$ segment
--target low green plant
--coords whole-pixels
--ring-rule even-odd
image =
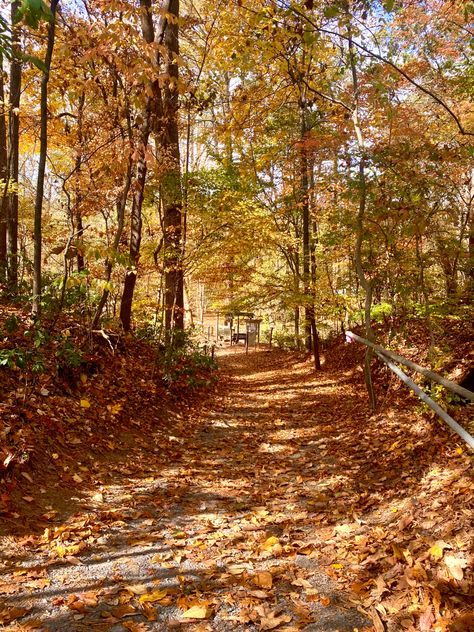
[[[174,337],[174,345],[162,346],[157,350],[157,363],[162,372],[162,378],[168,389],[173,391],[207,387],[213,384],[217,380],[216,371],[218,367],[214,359],[206,353],[192,337],[190,333],[186,332],[178,332],[178,338]]]
[[[43,354],[42,354],[30,349],[18,348],[11,349],[4,349],[0,350],[0,367],[6,367],[12,369],[18,369],[22,371],[30,371],[33,373],[38,373],[44,371],[45,367],[45,360]]]
[[[83,354],[81,350],[76,348],[73,344],[69,338],[63,338],[59,340],[59,346],[55,354],[57,360],[59,365],[75,368],[80,367],[83,359]]]
[[[304,336],[300,335],[297,339],[293,333],[285,329],[277,329],[273,331],[272,340],[276,347],[283,349],[290,350],[294,350],[298,349],[303,348],[304,344]]]
[[[18,330],[20,322],[17,316],[13,314],[6,319],[4,325],[5,331],[9,334],[11,334]]]

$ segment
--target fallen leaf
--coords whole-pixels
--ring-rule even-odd
[[[145,632],[150,629],[149,628],[145,623],[139,623],[132,621],[128,620],[130,621],[121,622],[122,627],[123,627],[131,632]]]
[[[279,616],[274,612],[269,611],[261,618],[260,623],[260,630],[272,630],[284,623],[289,623],[292,619],[291,615],[283,615]]]
[[[467,561],[462,558],[450,555],[446,555],[444,558],[444,562],[453,578],[457,580],[462,580],[464,575],[463,570],[467,565]]]
[[[15,607],[13,608],[5,608],[0,611],[0,624],[4,625],[23,617],[32,609],[30,608]]]
[[[258,587],[262,588],[271,589],[273,582],[273,578],[271,573],[267,571],[260,571],[255,574],[253,581]]]
[[[435,619],[432,608],[430,605],[420,616],[419,624],[419,628],[421,632],[429,632],[432,628],[432,624],[434,623]]]
[[[376,632],[385,632],[385,627],[380,617],[380,616],[373,606],[370,609],[369,613]]]
[[[206,619],[210,617],[212,613],[212,611],[207,604],[202,605],[195,605],[190,608],[184,612],[181,616],[182,618],[191,619]]]
[[[453,548],[449,544],[443,541],[438,541],[429,549],[429,553],[432,558],[436,561],[438,561],[442,558],[444,553],[444,549],[449,548]]]
[[[91,406],[90,402],[86,399],[81,399],[80,402],[80,406],[83,408],[90,408]]]
[[[141,604],[146,603],[152,603],[163,600],[167,596],[168,592],[166,588],[156,591],[151,593],[145,594],[139,597],[139,601]]]

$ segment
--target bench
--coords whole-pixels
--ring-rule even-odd
[[[235,332],[232,336],[232,343],[236,344],[240,341],[242,340],[245,344],[247,339],[247,334],[244,332],[239,332],[238,334],[236,333]]]

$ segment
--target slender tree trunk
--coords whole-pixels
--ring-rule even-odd
[[[147,104],[147,110],[144,114],[144,119],[140,135],[140,141],[139,156],[136,167],[137,173],[133,189],[130,236],[129,261],[129,266],[126,273],[120,308],[120,318],[124,331],[130,331],[131,325],[132,304],[137,275],[137,270],[139,261],[142,229],[142,209],[147,170],[145,154],[148,143],[150,131],[150,117],[149,104]]]
[[[9,190],[8,194],[6,235],[7,249],[7,272],[8,284],[13,291],[17,290],[18,281],[18,184],[19,162],[19,112],[21,88],[21,80],[20,37],[18,27],[14,26],[14,18],[20,6],[19,0],[14,0],[11,5],[12,41],[12,45],[14,54],[11,61],[10,68],[9,120],[8,141],[9,154],[8,159],[8,182]]]
[[[473,209],[470,209],[469,227],[468,248],[468,267],[467,271],[468,281],[468,287],[474,290],[474,214]]]
[[[8,169],[7,132],[4,82],[3,61],[3,57],[0,51],[0,185],[1,189],[0,212],[0,280],[4,280],[6,276],[7,260],[6,232],[7,212],[7,191]]]
[[[316,371],[321,369],[320,349],[319,335],[316,322],[314,300],[313,301],[311,306],[312,308],[310,318],[312,338],[312,343],[315,367]],[[313,220],[312,227],[312,236],[310,246],[311,272],[311,282],[312,296],[313,298],[316,286],[316,274],[317,270],[316,253],[316,241],[317,229],[316,222]]]
[[[307,140],[307,126],[305,106],[302,96],[300,102],[301,131],[300,168],[300,193],[301,199],[303,227],[302,234],[303,256],[303,287],[305,298],[305,347],[308,352],[312,352],[311,327],[311,320],[314,313],[312,306],[310,283],[310,215],[309,192],[308,163],[307,150],[305,144]]]
[[[32,313],[37,316],[40,314],[42,283],[42,214],[44,190],[44,185],[47,151],[47,143],[48,113],[47,109],[48,101],[48,84],[55,39],[55,19],[56,11],[59,0],[51,0],[50,11],[51,9],[52,18],[48,25],[47,47],[44,64],[45,66],[41,82],[40,105],[40,148],[38,165],[37,184],[34,215],[34,259],[33,282],[33,294]]]
[[[167,50],[166,71],[168,80],[163,90],[163,126],[161,138],[161,145],[165,158],[171,165],[162,178],[161,190],[163,205],[163,215],[165,274],[165,330],[169,338],[173,338],[173,330],[184,330],[184,282],[182,238],[184,219],[184,212],[182,200],[178,122],[179,95],[178,88],[178,66],[176,60],[179,53],[179,34],[177,17],[179,17],[179,0],[171,0],[168,7],[169,13],[176,18],[167,24],[164,34],[164,42]]]
[[[131,327],[132,306],[140,253],[142,226],[142,209],[147,171],[146,155],[152,124],[153,113],[156,121],[157,108],[160,92],[157,79],[150,85],[154,96],[147,96],[142,113],[142,123],[140,128],[138,149],[138,157],[136,165],[136,177],[133,189],[130,234],[129,265],[126,273],[120,308],[120,318],[124,331],[129,331]],[[151,0],[140,0],[141,14],[141,25],[143,38],[147,44],[153,44],[155,33],[151,10]],[[156,71],[158,74],[159,58],[159,52],[157,52],[156,63]],[[166,24],[166,15],[162,19]]]
[[[78,147],[75,168],[76,166],[76,177],[79,177],[82,165],[83,157],[83,126],[85,98],[85,93],[82,92],[79,99],[77,125],[77,137]],[[80,242],[82,241],[84,229],[83,224],[81,204],[82,202],[82,194],[80,186],[80,182],[77,182],[76,189],[74,211],[74,216],[76,231],[78,236],[76,241]],[[78,248],[76,258],[78,272],[82,272],[85,268],[85,259],[82,249]]]
[[[127,169],[121,194],[117,202],[117,227],[115,232],[114,241],[112,245],[112,253],[114,254],[118,252],[119,247],[124,228],[125,218],[125,213],[129,192],[131,187],[133,166],[131,158],[129,158]],[[91,325],[92,330],[97,329],[105,306],[107,302],[110,292],[109,285],[113,267],[113,260],[109,257],[105,262],[105,286]]]
[[[366,338],[371,341],[375,341],[375,335],[371,325],[371,311],[373,291],[373,280],[366,277],[362,261],[362,246],[365,235],[364,221],[366,212],[367,200],[366,159],[366,152],[364,138],[359,118],[359,87],[356,63],[356,59],[349,16],[348,34],[349,58],[352,79],[353,97],[352,119],[359,151],[359,206],[356,221],[355,261],[358,280],[365,293],[364,313],[365,329]],[[364,367],[364,373],[366,385],[372,410],[376,409],[376,397],[373,385],[371,370],[372,350],[368,347],[366,351]]]

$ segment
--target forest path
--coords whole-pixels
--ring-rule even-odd
[[[41,536],[25,536],[3,546],[10,559],[1,567],[0,587],[6,607],[0,607],[0,621],[13,623],[6,629],[57,631],[108,630],[113,632],[184,629],[195,631],[265,630],[346,632],[374,628],[355,606],[376,604],[389,586],[371,571],[389,559],[388,568],[399,565],[398,533],[413,521],[411,499],[418,482],[404,469],[405,461],[392,445],[402,437],[396,420],[385,420],[384,429],[369,420],[363,389],[355,389],[350,373],[324,371],[316,375],[307,360],[271,349],[247,354],[239,346],[220,352],[221,381],[216,394],[205,408],[176,420],[172,434],[162,428],[140,441],[132,435],[114,463],[101,464],[99,485],[82,498],[77,513],[56,523]],[[419,433],[429,461],[430,436]],[[380,631],[382,625],[373,607],[370,613]]]

